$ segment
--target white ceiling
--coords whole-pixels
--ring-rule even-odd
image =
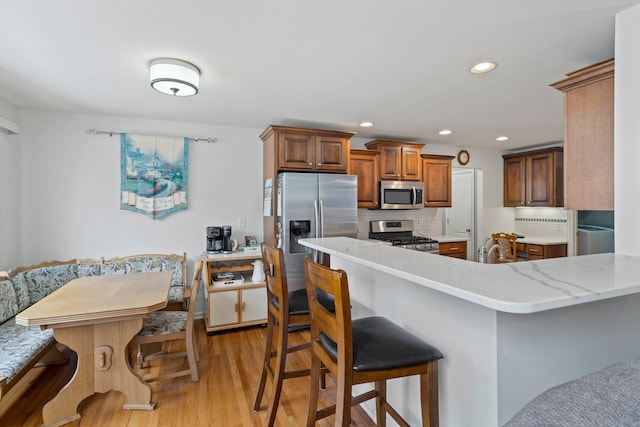
[[[358,132],[357,136],[472,147],[509,149],[553,143],[563,140],[562,95],[548,86],[572,71],[614,57],[614,13],[637,4],[640,0],[284,0],[136,0],[82,1],[0,0],[0,98],[20,107],[180,121],[262,129],[271,124],[303,126]],[[172,97],[156,92],[149,87],[148,63],[163,56],[189,61],[201,69],[200,93],[193,97]],[[467,72],[472,64],[489,59],[499,65],[490,74],[476,75]],[[377,124],[369,130],[357,127],[365,119]],[[444,127],[455,132],[445,138],[436,133]],[[509,142],[495,142],[498,135],[510,136]]]

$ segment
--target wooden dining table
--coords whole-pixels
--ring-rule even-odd
[[[172,272],[151,272],[89,277],[74,279],[17,315],[16,323],[27,326],[39,326],[43,329],[53,329],[54,338],[77,353],[77,366],[74,376],[43,409],[44,426],[59,426],[81,418],[77,407],[85,398],[96,393],[103,393],[113,390],[121,391],[126,397],[125,409],[135,409],[152,410],[156,405],[151,400],[151,387],[133,372],[126,349],[133,338],[142,328],[144,319],[153,312],[166,307]]]

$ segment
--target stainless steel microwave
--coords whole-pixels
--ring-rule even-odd
[[[417,181],[400,181],[380,180],[380,209],[418,209],[423,207],[423,200],[424,186],[423,182]]]

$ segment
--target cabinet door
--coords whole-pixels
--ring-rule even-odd
[[[451,180],[452,174],[451,165],[451,161],[436,159],[423,158],[423,178],[425,194],[424,199],[424,207],[452,207],[452,185]]]
[[[380,179],[387,180],[401,180],[401,148],[398,146],[379,146],[380,156]]]
[[[554,193],[555,183],[553,170],[554,166],[553,161],[553,153],[545,153],[527,157],[526,164],[526,181],[528,185],[526,189],[526,206],[554,206]]]
[[[210,326],[215,326],[220,325],[237,323],[239,320],[239,304],[238,306],[239,295],[237,290],[232,290],[228,291],[209,292],[209,318]]]
[[[378,187],[379,175],[379,152],[372,150],[352,150],[350,154],[350,161],[349,174],[358,176],[357,185],[358,208],[374,208],[378,206],[379,191]]]
[[[519,157],[509,158],[504,160],[504,207],[510,207],[525,206],[526,199],[525,189],[526,175],[525,171],[526,165],[526,158],[524,157]]]
[[[349,142],[345,138],[325,136],[315,136],[315,158],[316,160],[315,169],[319,171],[342,172],[346,172],[348,164]]]
[[[267,319],[267,304],[266,287],[251,289],[245,289],[241,290],[241,308],[242,306],[240,322],[248,322],[256,320]]]
[[[278,136],[278,169],[305,170],[313,170],[315,167],[314,163],[315,151],[315,142],[314,137],[310,135],[291,133],[280,133]]]
[[[407,180],[420,181],[423,179],[422,174],[423,163],[419,148],[403,146],[401,149],[401,180]]]

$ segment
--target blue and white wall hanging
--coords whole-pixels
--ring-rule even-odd
[[[188,159],[188,138],[159,136],[137,135],[121,133],[121,210],[128,210],[141,213],[155,220],[179,210],[187,209]]]

